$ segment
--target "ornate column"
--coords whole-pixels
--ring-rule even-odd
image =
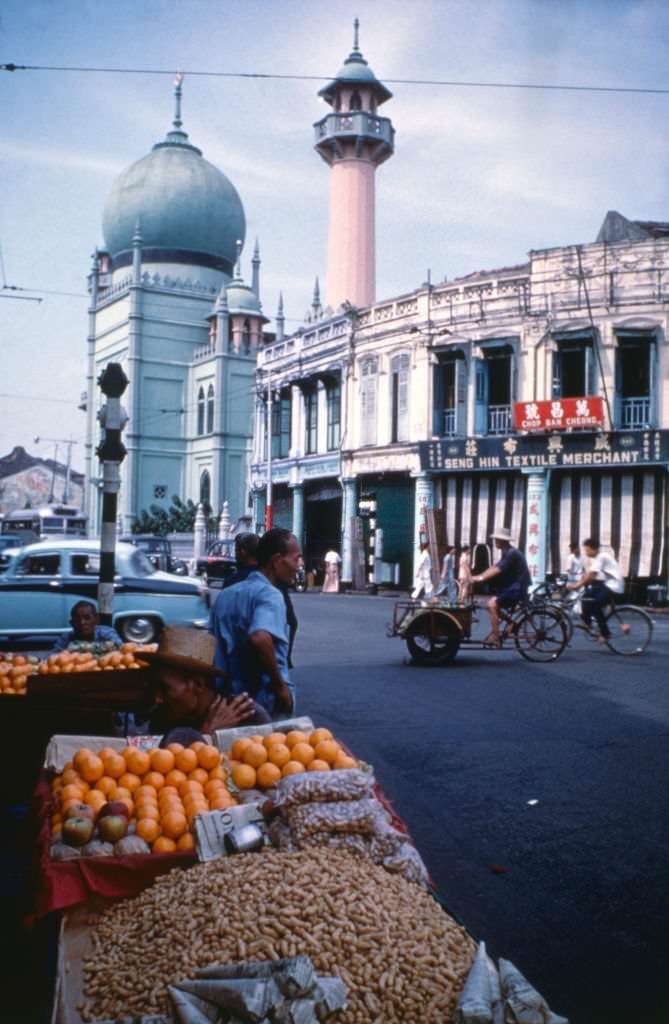
[[[290,485],[293,495],[292,518],[292,532],[296,538],[301,548],[303,544],[304,524],[304,488],[302,483]]]
[[[201,502],[197,507],[194,525],[194,559],[196,560],[204,555],[206,546],[206,518]]]
[[[545,577],[546,567],[547,529],[547,497],[550,472],[536,471],[526,472],[527,480],[526,498],[527,508],[525,538],[519,538],[519,544],[523,544],[533,586],[543,581]]]
[[[427,540],[426,518],[425,514],[427,509],[433,507],[434,497],[434,480],[427,472],[420,472],[414,475],[415,485],[414,524],[413,557],[413,573],[415,574],[420,553],[420,543],[423,534]]]
[[[253,518],[252,525],[252,530],[261,534],[264,532],[264,496],[265,494],[264,487],[252,489],[252,514]]]
[[[342,509],[342,550],[341,554],[342,560],[341,579],[342,583],[351,584],[353,580],[353,540],[352,519],[356,513],[356,487],[357,481],[355,477],[347,477],[342,479],[343,494]]]

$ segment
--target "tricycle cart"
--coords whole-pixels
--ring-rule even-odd
[[[472,637],[472,626],[477,620],[477,605],[455,606],[436,599],[425,601],[399,601],[394,606],[392,623],[388,631],[389,636],[403,638],[414,662],[425,665],[443,665],[453,661],[460,647],[477,650],[514,648],[527,660],[538,662],[554,661],[561,655],[568,642],[568,636],[563,621],[556,611],[548,607],[532,607],[522,603],[510,612],[500,610],[500,648],[490,642],[490,638],[481,639]]]

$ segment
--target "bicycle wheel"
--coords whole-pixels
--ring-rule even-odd
[[[516,648],[521,655],[528,660],[536,662],[546,662],[556,660],[562,653],[567,644],[567,632],[562,615],[546,606],[529,610],[517,620],[513,629],[513,634]]]
[[[460,644],[461,633],[449,616],[432,612],[427,612],[417,617],[406,636],[406,644],[413,661],[418,664],[435,666],[447,664],[456,657]]]
[[[621,605],[613,608],[606,618],[606,622],[611,634],[606,641],[608,648],[618,654],[629,656],[643,654],[651,640],[653,628],[652,619],[642,610],[634,606]]]
[[[568,644],[571,642],[574,631],[574,626],[571,617],[567,608],[557,602],[545,601],[532,601],[532,607],[536,610],[547,610],[556,615],[560,620],[565,628],[566,640]]]

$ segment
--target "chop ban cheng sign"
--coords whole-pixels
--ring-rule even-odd
[[[514,419],[515,429],[519,431],[548,431],[582,429],[595,429],[604,425],[604,412],[602,397],[587,396],[578,398],[563,398],[551,400],[514,403]]]

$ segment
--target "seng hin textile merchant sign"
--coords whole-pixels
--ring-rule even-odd
[[[669,430],[649,430],[630,432],[584,432],[519,436],[452,439],[448,438],[419,443],[420,469],[430,472],[524,470],[528,471],[557,468],[612,468],[668,464],[669,460]]]

